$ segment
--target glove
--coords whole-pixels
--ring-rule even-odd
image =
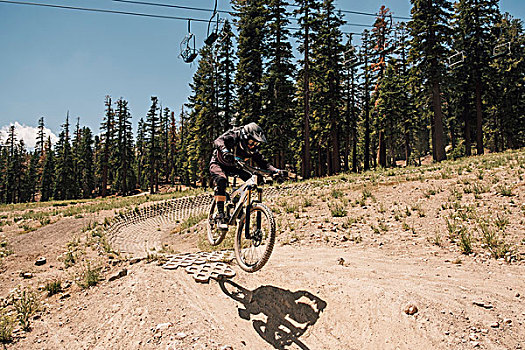
[[[284,177],[282,178],[288,177],[288,172],[284,170],[278,169],[274,172],[274,175],[280,177]]]
[[[222,154],[225,161],[225,162],[230,163],[234,163],[234,155],[226,148],[222,148],[224,149],[221,149]]]

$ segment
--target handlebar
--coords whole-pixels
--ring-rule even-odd
[[[243,159],[238,157],[235,157],[235,163],[241,168],[253,174],[264,176],[272,175],[273,174],[271,171],[262,169],[261,168],[253,167],[245,163]]]
[[[271,184],[274,180],[280,183],[284,182],[289,175],[287,171],[280,171],[279,173],[275,173],[271,171],[255,167],[248,165],[242,158],[236,157],[234,159],[237,166],[253,175],[254,174],[258,175],[262,177],[266,176],[270,176],[273,180],[265,181],[263,183]]]

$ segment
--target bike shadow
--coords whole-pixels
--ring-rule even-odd
[[[284,349],[294,343],[301,349],[310,350],[307,346],[299,340],[309,327],[316,323],[321,313],[326,307],[327,303],[318,297],[307,291],[292,291],[273,286],[261,286],[251,291],[228,279],[218,280],[221,290],[228,296],[241,303],[244,308],[238,308],[239,316],[247,321],[253,318],[252,323],[255,330],[262,338],[276,349]],[[262,320],[260,315],[266,315],[266,321]]]

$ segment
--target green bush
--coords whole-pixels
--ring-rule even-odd
[[[339,201],[329,205],[331,213],[331,215],[334,217],[344,217],[347,215],[347,211],[345,208],[344,204]]]
[[[30,321],[31,317],[35,315],[40,309],[40,304],[37,293],[29,289],[22,290],[17,290],[13,298],[13,305],[15,309],[17,315],[17,319],[22,327],[22,329],[27,331],[30,330]]]
[[[14,319],[10,316],[7,313],[5,309],[0,309],[0,343],[7,343],[11,341],[12,339],[12,333],[14,326]]]
[[[472,253],[472,246],[471,237],[467,230],[463,228],[460,232],[460,248],[462,253],[467,255],[471,253]]]
[[[97,285],[102,278],[101,273],[102,267],[92,267],[89,260],[82,268],[77,282],[80,287],[84,289]]]
[[[54,280],[47,283],[46,284],[44,288],[44,290],[48,292],[48,296],[51,296],[60,293],[62,290],[61,281],[59,280]]]

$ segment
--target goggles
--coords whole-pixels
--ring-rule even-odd
[[[259,145],[259,142],[255,141],[251,139],[250,138],[247,142],[248,147],[253,148]]]

